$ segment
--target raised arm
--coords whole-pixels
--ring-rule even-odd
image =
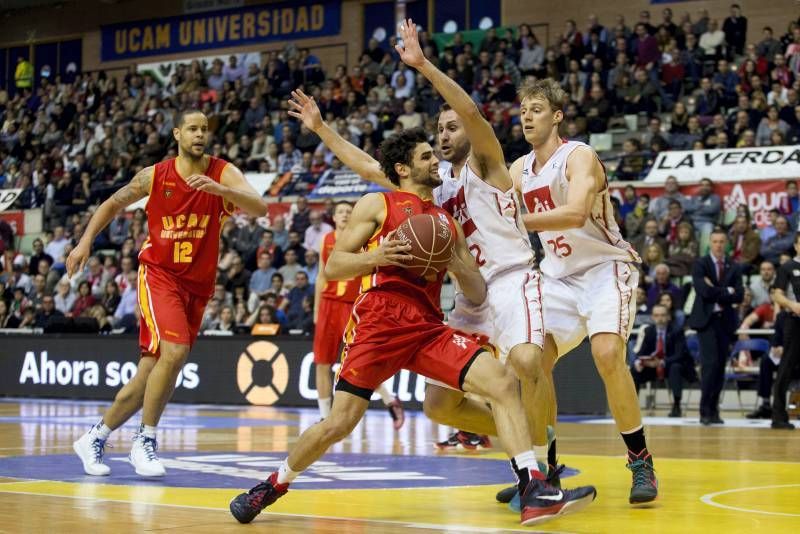
[[[247,181],[241,171],[235,165],[227,164],[224,168],[219,182],[215,182],[212,178],[202,175],[191,175],[185,182],[194,189],[224,197],[227,211],[232,211],[232,206],[228,206],[229,203],[238,206],[248,214],[254,217],[264,216],[267,212],[267,206],[265,201]]]
[[[289,101],[290,108],[289,115],[302,121],[309,129],[317,134],[328,148],[347,166],[364,179],[377,184],[389,190],[394,190],[398,188],[385,175],[381,169],[379,162],[358,147],[342,138],[336,131],[323,121],[319,108],[313,98],[308,96],[301,90],[292,91],[292,97]]]
[[[457,237],[454,247],[452,259],[448,265],[448,272],[456,279],[459,288],[466,298],[476,305],[480,305],[484,302],[486,295],[486,284],[473,257],[468,249],[462,227],[456,221]]]
[[[567,177],[569,184],[566,204],[542,213],[528,213],[523,215],[523,221],[528,231],[556,231],[582,227],[591,215],[591,211],[599,188],[598,177],[603,175],[599,162],[590,149],[578,148],[573,151],[568,158],[567,169]]]
[[[463,122],[466,133],[471,145],[472,160],[477,164],[479,173],[482,178],[501,190],[505,191],[511,188],[512,183],[508,173],[502,148],[491,125],[482,115],[474,101],[455,81],[442,72],[424,56],[419,42],[417,28],[409,18],[400,25],[399,31],[404,44],[395,46],[402,61],[411,67],[416,69],[427,78],[442,97],[451,107]]]
[[[118,190],[108,199],[101,204],[92,216],[80,241],[70,253],[66,261],[67,274],[70,278],[76,271],[82,271],[91,251],[91,245],[96,237],[113,219],[120,210],[149,195],[155,167],[151,166],[143,169],[136,174],[129,183]]]
[[[377,267],[391,265],[399,267],[405,267],[404,261],[410,260],[411,256],[405,253],[412,247],[404,241],[393,239],[393,233],[389,234],[378,247],[368,251],[361,251],[384,219],[386,210],[382,193],[372,193],[364,196],[355,205],[346,229],[338,239],[325,268],[326,280],[347,280],[370,273]]]

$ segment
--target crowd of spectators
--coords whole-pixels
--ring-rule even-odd
[[[82,234],[92,210],[142,168],[177,154],[170,135],[177,110],[196,106],[207,114],[212,134],[209,152],[250,171],[319,175],[342,165],[312,132],[287,115],[286,98],[299,86],[315,97],[326,119],[345,137],[373,155],[386,135],[420,125],[435,139],[435,117],[443,100],[426,80],[398,60],[392,36],[384,44],[371,40],[354,67],[324,65],[307,49],[287,48],[265,54],[263,65],[241,63],[239,57],[178,64],[166,83],[134,68],[119,78],[92,71],[69,79],[50,75],[0,94],[0,188],[22,188],[15,208],[44,208],[46,232],[28,257],[16,251],[8,224],[0,222],[0,280],[5,290],[0,306],[0,326],[45,326],[53,315],[95,317],[101,330],[136,329],[135,283],[136,255],[147,234],[147,222],[143,210],[115,219],[94,245],[97,253],[82,274],[69,281],[63,278],[65,257]],[[764,27],[756,37],[736,4],[721,23],[704,10],[674,22],[671,9],[663,9],[659,23],[645,10],[632,25],[621,14],[612,23],[590,16],[582,30],[571,20],[549,47],[525,24],[503,33],[491,28],[477,47],[458,34],[443,48],[424,30],[419,35],[426,54],[472,95],[492,124],[509,161],[529,151],[519,124],[515,89],[524,78],[549,76],[561,81],[568,94],[563,134],[579,141],[625,124],[625,114],[642,117],[647,126],[626,139],[616,172],[617,179],[639,179],[656,152],[672,149],[797,143],[800,117],[800,24],[792,20],[786,32]],[[218,283],[202,327],[208,330],[243,330],[262,322],[278,323],[283,330],[312,331],[313,288],[318,268],[318,242],[330,226],[330,204],[315,212],[301,196],[288,215],[257,221],[242,217],[227,222],[222,235]],[[671,179],[663,195],[653,201],[629,188],[619,206],[619,223],[643,258],[645,311],[662,298],[663,282],[687,274],[693,259],[704,252],[703,238],[722,220],[720,201],[709,180],[693,198],[683,197]],[[745,208],[731,227],[731,250],[737,261],[756,266],[761,259],[779,263],[788,233],[797,228],[798,199],[796,185],[785,208],[773,214],[773,224],[757,233]],[[686,295],[670,290],[673,308],[678,311]]]

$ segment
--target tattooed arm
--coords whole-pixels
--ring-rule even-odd
[[[69,255],[66,262],[67,273],[70,278],[75,272],[82,271],[90,255],[92,243],[97,235],[108,225],[118,212],[133,203],[149,195],[155,167],[151,166],[143,169],[137,173],[129,183],[117,191],[107,200],[100,205],[91,218],[80,241]]]

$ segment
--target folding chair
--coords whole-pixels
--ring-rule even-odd
[[[723,396],[726,387],[731,381],[735,381],[737,390],[737,394],[740,410],[744,410],[741,400],[741,384],[744,382],[755,383],[758,375],[747,372],[738,372],[734,370],[734,363],[738,358],[738,354],[742,351],[761,352],[763,357],[768,357],[770,349],[770,344],[768,340],[764,339],[750,339],[748,340],[738,340],[734,345],[729,358],[725,376],[725,383],[723,387]]]

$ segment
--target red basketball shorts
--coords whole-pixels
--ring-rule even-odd
[[[477,355],[484,350],[472,337],[445,325],[435,311],[409,297],[390,291],[372,290],[360,296],[355,302],[345,336],[344,360],[340,369],[336,388],[369,399],[374,389],[403,368],[438,381],[456,389],[461,389],[467,372]]]
[[[139,344],[142,352],[150,353],[158,357],[160,340],[191,346],[198,334],[209,297],[196,295],[186,290],[176,277],[146,264],[141,264],[138,273],[138,299],[140,314],[140,323]]]
[[[314,360],[315,364],[323,364],[332,365],[338,361],[344,333],[348,323],[353,303],[323,297],[320,300],[313,345]]]

